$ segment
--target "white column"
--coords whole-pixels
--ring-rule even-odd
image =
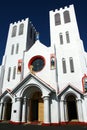
[[[50,116],[49,103],[49,96],[45,96],[44,98],[43,96],[44,104],[44,123],[50,123]]]
[[[27,122],[27,101],[26,97],[24,97],[22,107],[22,122]]]
[[[81,99],[77,99],[77,103],[78,113],[78,117],[79,121],[83,121],[83,115],[82,106]]]
[[[64,100],[60,100],[60,112],[61,118],[60,116],[61,122],[65,122],[64,115]]]
[[[2,120],[2,116],[3,110],[3,103],[1,101],[0,106],[0,120]]]
[[[16,122],[20,122],[21,120],[21,102],[22,98],[20,97],[16,97],[15,99],[17,103],[16,102],[17,109],[16,118]]]
[[[82,104],[83,116],[83,122],[87,122],[87,102],[86,98],[84,98],[84,102],[82,99]]]
[[[68,102],[64,101],[64,120],[67,121],[68,121],[68,117],[67,110],[67,103]]]
[[[60,121],[60,102],[57,96],[57,109],[56,111],[57,113],[56,112],[57,116],[56,114],[57,118],[56,119],[58,120],[55,122],[59,123]]]

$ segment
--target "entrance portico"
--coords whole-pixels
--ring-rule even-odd
[[[61,107],[60,114],[61,118],[60,122],[73,122],[71,121],[78,122],[76,121],[81,122],[83,119],[83,112],[82,103],[82,99],[81,99],[83,95],[82,94],[80,91],[78,91],[73,87],[69,85],[70,86],[67,86],[65,90],[61,92],[59,96],[60,96],[60,109]]]
[[[49,101],[49,94],[47,94],[47,96],[45,92],[45,96],[44,95],[43,97],[44,93],[40,88],[37,87],[39,86],[34,85],[36,86],[31,86],[26,88],[23,92],[22,96],[23,100],[22,107],[22,122],[38,122],[49,123],[50,121],[49,104],[50,106]]]
[[[7,119],[8,117],[4,115],[5,113],[4,108],[7,111],[6,107],[3,107],[3,103],[4,105],[6,101],[7,103],[7,105],[9,109],[11,109],[12,110],[8,112],[10,113],[9,119],[11,123],[20,123],[31,122],[29,123],[35,122],[39,123],[38,122],[46,124],[49,124],[55,120],[56,123],[58,118],[58,117],[54,115],[57,115],[56,110],[53,115],[52,110],[54,109],[54,105],[51,104],[51,102],[56,103],[55,108],[57,111],[57,103],[55,90],[53,88],[49,87],[49,85],[44,82],[43,81],[39,79],[35,76],[31,74],[29,74],[12,92],[11,90],[10,96],[11,94],[12,98],[13,99],[7,98],[8,100],[3,100],[3,97],[2,99],[3,102],[1,102],[0,108],[3,113],[0,118],[2,119],[0,120],[5,120],[5,118]],[[12,103],[9,107],[8,104],[8,103],[12,102],[10,103]],[[6,99],[5,96],[4,97]],[[52,97],[53,95],[53,99]]]

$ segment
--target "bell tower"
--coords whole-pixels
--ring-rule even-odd
[[[68,7],[60,8],[59,10],[57,9],[54,11],[50,11],[49,16],[50,14],[50,31],[51,47],[54,47],[55,45],[56,50],[57,68],[58,77],[59,90],[63,89],[66,86],[70,83],[71,84],[75,83],[74,84],[75,86],[79,86],[79,89],[82,90],[81,81],[82,76],[84,73],[86,69],[85,63],[84,59],[83,54],[84,49],[82,41],[80,38],[77,22],[75,12],[73,4]],[[76,80],[76,76],[78,76],[78,80],[79,79],[81,80],[75,81],[78,83],[73,82]]]
[[[22,80],[23,76],[23,65],[24,55],[25,51],[28,51],[35,42],[36,38],[36,32],[37,34],[36,30],[31,22],[27,17],[25,20],[23,20],[16,22],[10,24],[9,29],[7,40],[5,52],[3,59],[1,71],[2,75],[2,79],[0,80],[2,80],[1,84],[2,88],[2,92],[6,90],[6,89],[10,89],[12,90],[16,85],[18,83]]]
[[[69,45],[70,42],[71,44],[72,40],[74,45],[77,39],[78,40],[80,39],[77,23],[75,13],[74,7],[75,6],[71,5],[68,7],[60,8],[58,11],[57,9],[54,11],[50,11],[50,33],[51,43],[51,47],[54,43],[56,46],[56,43],[58,47],[59,46],[66,44]]]

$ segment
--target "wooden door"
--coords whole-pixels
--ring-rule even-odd
[[[40,99],[38,103],[38,121],[43,122],[44,122],[44,105],[43,100]]]

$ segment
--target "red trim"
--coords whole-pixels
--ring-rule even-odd
[[[48,86],[50,86],[48,87],[54,89],[54,87],[52,87],[46,82],[40,78],[41,77],[35,76],[39,79],[37,80],[40,80],[46,84]]]
[[[18,63],[22,63],[22,59],[20,59],[19,58]]]
[[[78,125],[87,126],[87,122],[81,122],[77,121],[79,122],[66,122],[54,123],[42,123],[42,126],[57,126],[62,125],[60,126],[65,125]]]
[[[18,125],[19,124],[25,124],[27,122],[17,122],[9,121],[10,124]]]
[[[78,122],[74,121],[70,121],[72,122],[60,122],[60,125],[68,125],[66,124],[73,125],[87,125],[87,122],[82,122],[76,121]]]
[[[66,125],[78,125],[87,126],[87,122],[83,122],[75,121],[68,121],[70,122],[66,122],[52,123],[48,123],[34,122],[29,122],[29,124],[39,125],[37,124],[41,123],[42,126],[57,126],[61,125],[59,126]],[[19,124],[23,124],[27,123],[28,125],[28,122],[17,122],[9,121],[10,124],[19,125]],[[3,122],[1,119],[0,122]]]
[[[55,54],[50,54],[50,69],[52,70],[56,68],[56,58]],[[54,58],[54,63],[55,61],[53,69],[51,65],[51,59]]]
[[[70,87],[74,89],[77,91],[82,94],[83,94],[83,91],[80,91],[79,88],[78,90],[76,86],[75,88],[72,84],[68,83],[70,84],[66,84],[68,85],[66,86],[60,91],[56,94],[60,95],[67,87],[68,89],[68,86],[72,86]]]
[[[52,124],[48,123],[42,123],[42,126],[50,126]]]
[[[29,122],[29,124],[38,125],[38,124],[42,124],[42,122],[40,121],[32,121],[34,122]]]
[[[82,82],[83,92],[85,92],[84,85],[84,79],[87,78],[87,75],[85,73],[84,76],[82,78]]]

